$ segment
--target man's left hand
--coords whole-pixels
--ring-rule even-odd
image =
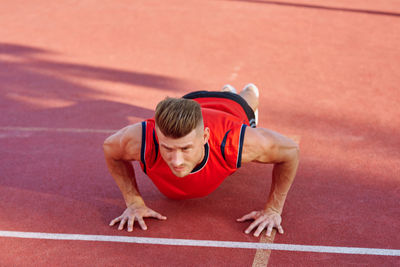
[[[273,228],[276,228],[280,234],[284,233],[281,223],[282,219],[279,213],[271,209],[259,211],[254,211],[236,220],[239,222],[243,222],[247,220],[254,220],[250,225],[245,231],[246,234],[249,234],[255,228],[254,236],[258,237],[264,229],[267,229],[266,234],[270,238]]]

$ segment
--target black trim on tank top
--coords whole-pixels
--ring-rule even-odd
[[[146,164],[145,160],[146,142],[146,123],[144,120],[142,123],[142,136],[141,153],[141,161],[143,165],[143,170],[145,174],[146,172]]]
[[[153,130],[153,140],[155,147],[155,153],[156,153],[154,161],[155,160],[156,160],[158,155],[159,147],[159,145],[156,138],[156,134],[154,128]]]
[[[224,159],[225,160],[226,160],[225,155],[225,149],[227,137],[228,135],[231,130],[228,130],[224,136],[223,140],[220,147],[221,153]]]
[[[239,143],[238,155],[237,160],[237,168],[240,168],[241,166],[242,156],[242,152],[244,140],[245,133],[247,125],[243,124],[241,128]]]
[[[205,91],[197,91],[186,94],[182,98],[188,99],[205,98],[220,98],[229,99],[234,101],[241,105],[249,121],[251,127],[254,128],[256,127],[255,120],[255,113],[243,97],[242,97],[238,94],[230,92]]]
[[[207,142],[204,146],[205,150],[205,154],[203,159],[201,163],[196,166],[191,172],[191,174],[192,174],[202,169],[206,164],[208,160],[209,156],[209,145]]]

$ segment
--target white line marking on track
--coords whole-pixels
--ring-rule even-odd
[[[80,241],[120,242],[125,243],[147,244],[160,245],[183,246],[209,247],[228,248],[253,249],[281,250],[286,251],[310,252],[325,253],[352,254],[392,256],[400,256],[400,249],[395,249],[362,248],[356,247],[343,247],[321,246],[298,245],[286,244],[261,243],[255,242],[241,242],[223,241],[203,240],[180,239],[160,238],[131,237],[123,236],[90,235],[78,234],[63,234],[51,233],[29,232],[5,231],[0,231],[0,237],[22,238],[35,239],[65,240]]]
[[[34,131],[39,132],[37,131],[48,132],[63,132],[82,133],[114,133],[118,130],[104,129],[97,129],[67,128],[57,128],[37,127],[0,127],[0,130],[7,131]]]

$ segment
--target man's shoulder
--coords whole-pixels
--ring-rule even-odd
[[[256,160],[259,156],[270,150],[269,148],[274,145],[274,141],[270,135],[271,131],[265,128],[255,128],[247,127],[244,140],[242,159],[244,162],[248,162]]]
[[[254,161],[266,163],[271,163],[280,162],[284,158],[286,154],[292,153],[291,150],[295,154],[299,149],[298,143],[290,138],[272,130],[264,128],[249,128],[246,132],[244,143],[243,152],[243,160],[246,162]]]
[[[107,147],[108,151],[114,155],[118,158],[124,160],[139,160],[140,158],[141,147],[142,133],[142,123],[137,123],[132,125],[126,126],[107,138],[104,143],[104,146]]]

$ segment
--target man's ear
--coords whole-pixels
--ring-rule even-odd
[[[204,132],[204,143],[205,145],[208,141],[210,136],[210,129],[207,127],[205,127]]]

